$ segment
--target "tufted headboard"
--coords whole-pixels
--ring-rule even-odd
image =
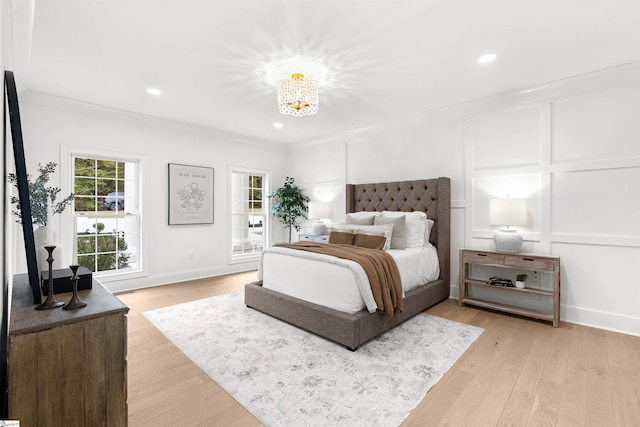
[[[450,263],[450,178],[442,177],[433,179],[369,184],[346,184],[346,209],[347,213],[362,211],[421,211],[426,213],[427,217],[435,222],[430,237],[430,242],[437,248],[440,265],[440,278],[445,279],[445,283],[449,284]]]

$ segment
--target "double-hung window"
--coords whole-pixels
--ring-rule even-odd
[[[230,193],[231,219],[231,259],[238,260],[256,258],[266,245],[268,229],[267,225],[268,203],[266,202],[268,174],[264,172],[236,169],[232,169],[230,175],[231,189]]]
[[[75,231],[75,255],[79,265],[87,267],[90,271],[104,274],[122,272],[131,272],[140,270],[139,256],[140,240],[140,223],[137,192],[138,186],[138,162],[119,159],[73,156],[72,160],[73,168]]]

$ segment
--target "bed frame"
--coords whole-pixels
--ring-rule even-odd
[[[343,345],[352,350],[437,303],[448,298],[450,294],[450,179],[442,177],[437,179],[370,184],[347,185],[346,190],[347,203],[347,213],[362,211],[424,211],[428,218],[435,221],[429,240],[438,250],[440,275],[438,279],[407,292],[405,296],[403,313],[395,313],[393,317],[386,316],[379,312],[371,313],[365,310],[352,314],[335,310],[283,294],[263,287],[261,281],[245,285],[245,305],[318,335]]]

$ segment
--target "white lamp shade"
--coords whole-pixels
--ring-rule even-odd
[[[319,202],[310,202],[308,208],[308,219],[329,219],[333,217],[331,204],[327,203]]]
[[[319,202],[310,202],[308,208],[308,218],[317,220],[312,227],[312,233],[319,235],[327,235],[327,226],[320,220],[324,219],[328,219],[332,218],[332,209],[331,204],[327,203]]]
[[[491,224],[496,225],[510,226],[525,225],[527,224],[527,208],[525,199],[515,198],[504,198],[500,199],[490,199],[490,210],[489,215]]]

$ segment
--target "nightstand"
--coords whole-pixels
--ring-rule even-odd
[[[460,249],[459,305],[467,304],[534,318],[551,321],[554,327],[558,327],[560,311],[560,260],[559,256],[534,254],[511,253],[466,249]],[[488,283],[490,277],[497,276],[511,280],[515,283],[515,278],[518,273],[525,273],[536,280],[528,283],[525,288],[495,286]]]
[[[304,234],[300,234],[299,236],[299,240],[302,241],[310,241],[324,243],[329,243],[329,235]]]

